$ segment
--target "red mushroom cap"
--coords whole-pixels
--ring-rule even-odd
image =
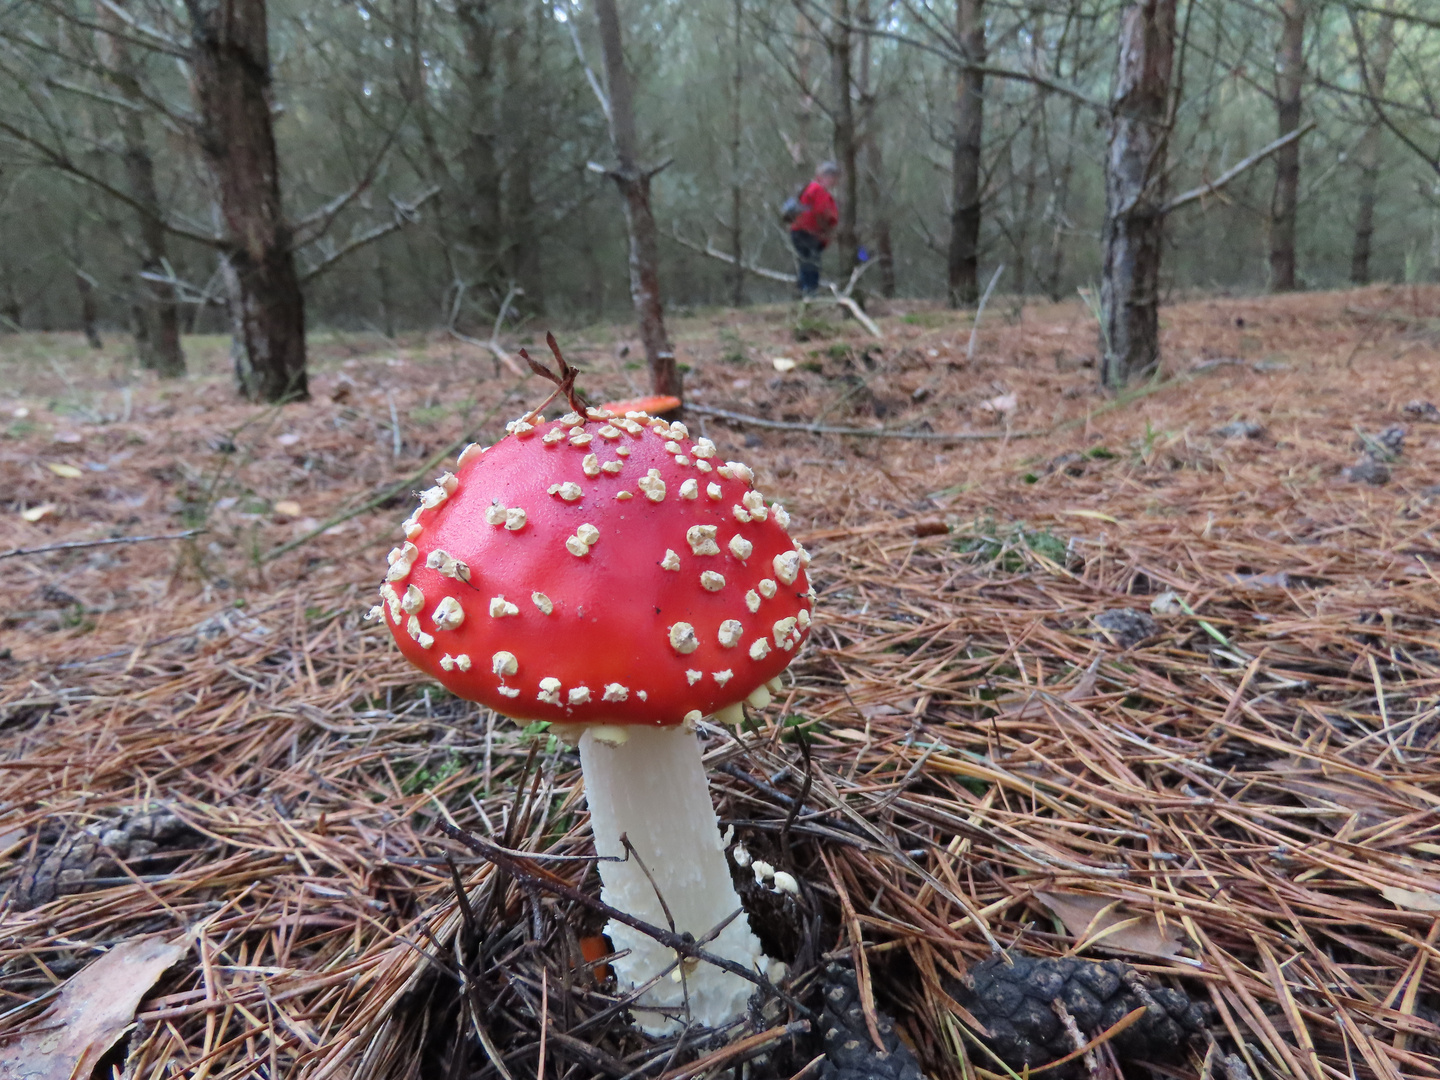
[[[393,551],[379,609],[404,654],[456,694],[518,719],[578,723],[673,725],[740,701],[785,669],[810,626],[809,555],[787,536],[788,516],[780,505],[767,506],[746,465],[719,461],[709,439],[691,439],[685,427],[637,414],[618,419],[594,409],[587,420],[573,413],[556,422],[511,423],[509,436],[491,448],[467,447],[456,471],[421,496],[422,507],[404,524],[409,541]]]

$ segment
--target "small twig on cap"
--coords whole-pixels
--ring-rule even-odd
[[[572,410],[583,417],[586,411],[584,400],[575,388],[575,382],[579,372],[566,363],[552,332],[546,331],[546,341],[559,366],[559,375],[553,372],[533,359],[523,347],[518,350],[520,355],[534,373],[556,385],[557,389],[540,405],[527,415],[526,422],[538,414],[561,393],[565,395]]]

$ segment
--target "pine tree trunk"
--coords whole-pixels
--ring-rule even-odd
[[[506,172],[506,226],[507,254],[505,265],[509,278],[523,290],[523,297],[516,305],[523,311],[543,316],[546,305],[545,284],[540,257],[540,231],[537,219],[537,202],[532,184],[536,166],[532,131],[536,116],[534,99],[539,90],[537,76],[541,70],[544,9],[542,5],[534,5],[533,14],[538,24],[532,29],[526,20],[531,13],[522,6],[508,27],[503,48],[506,81],[503,104],[505,120],[504,129],[510,138],[510,167]],[[525,46],[533,38],[535,46],[528,57]]]
[[[952,212],[948,262],[948,299],[952,309],[973,304],[978,300],[978,263],[981,214],[981,156],[983,132],[983,73],[967,65],[958,74],[952,170]],[[956,0],[956,37],[970,65],[984,64],[986,56],[983,0]]]
[[[734,65],[731,83],[730,178],[731,193],[730,236],[731,254],[734,260],[731,281],[731,301],[734,307],[744,306],[745,298],[745,272],[743,268],[743,174],[741,161],[743,128],[742,95],[744,74],[742,33],[743,29],[743,0],[733,0],[733,35]]]
[[[167,273],[167,239],[154,171],[154,163],[144,125],[143,99],[138,72],[122,31],[125,24],[113,8],[103,5],[96,7],[97,18],[108,31],[99,36],[100,53],[109,79],[119,95],[136,107],[115,109],[114,115],[124,146],[123,160],[129,194],[136,204],[141,256],[140,276],[131,311],[137,358],[142,368],[153,370],[162,377],[181,377],[186,370],[180,331],[180,305],[176,287],[153,278]]]
[[[1296,227],[1300,166],[1300,148],[1298,139],[1287,144],[1276,153],[1276,173],[1272,199],[1270,230],[1270,283],[1272,291],[1288,291],[1296,288]],[[1304,65],[1303,44],[1304,38],[1305,0],[1281,0],[1282,30],[1280,43],[1276,53],[1276,99],[1279,136],[1286,135],[1300,127]]]
[[[1363,133],[1356,153],[1360,170],[1356,223],[1352,257],[1351,282],[1357,285],[1368,285],[1371,280],[1371,251],[1380,162],[1380,148],[1383,125],[1377,117],[1372,117]],[[1394,19],[1387,15],[1381,17],[1378,34],[1372,52],[1367,56],[1368,92],[1377,97],[1383,95],[1387,79],[1389,63],[1394,44]],[[1357,41],[1357,46],[1363,49],[1365,43]]]
[[[618,164],[612,175],[624,199],[630,244],[629,261],[631,294],[647,359],[653,394],[683,397],[681,376],[666,331],[660,292],[658,234],[650,203],[651,174],[640,167],[631,78],[624,59],[622,34],[616,0],[594,0],[609,95],[611,137]]]
[[[250,400],[278,402],[308,398],[304,305],[291,244],[291,231],[283,212],[269,92],[270,78],[265,0],[193,0],[189,7],[192,19],[191,71],[199,117],[200,146],[213,180],[226,237],[224,252],[228,282],[236,375],[240,390]]]
[[[832,29],[829,42],[832,70],[832,88],[835,100],[833,119],[833,150],[840,169],[843,188],[839,201],[839,222],[836,234],[836,246],[840,262],[838,278],[843,281],[857,263],[858,242],[857,227],[858,178],[856,133],[852,91],[853,79],[851,22],[849,0],[834,0]]]
[[[88,345],[94,349],[103,349],[103,343],[98,327],[98,307],[95,295],[93,278],[82,269],[76,268],[75,279],[79,299],[81,327]]]
[[[1122,14],[1117,65],[1111,100],[1111,118],[1106,165],[1106,217],[1103,234],[1101,382],[1113,388],[1155,369],[1159,360],[1158,323],[1159,278],[1163,232],[1164,173],[1168,138],[1166,123],[1174,54],[1176,0],[1145,0],[1128,6]]]
[[[876,98],[870,86],[871,52],[872,35],[864,32],[861,39],[861,57],[855,79],[858,97],[861,104],[861,143],[867,202],[873,218],[869,231],[873,242],[872,258],[879,264],[881,294],[892,299],[897,291],[890,218],[890,204],[883,181],[884,162],[876,116]],[[869,30],[874,23],[869,0],[857,0],[856,23]]]
[[[496,15],[489,0],[463,0],[455,7],[463,37],[466,65],[464,77],[468,101],[467,131],[460,159],[465,189],[465,238],[475,257],[472,281],[498,300],[506,290],[502,260],[502,171],[499,164],[495,94],[495,61]]]

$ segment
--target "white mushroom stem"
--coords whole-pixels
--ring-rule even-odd
[[[732,885],[696,735],[683,725],[662,728],[634,725],[619,730],[585,731],[578,743],[597,854],[625,858],[622,833],[639,855],[654,884],[635,860],[599,863],[603,901],[656,927],[669,928],[657,892],[663,897],[678,933],[690,932],[699,942],[737,911],[741,911],[703,949],[756,971],[770,975],[771,962],[765,957]],[[741,1018],[755,984],[704,962],[685,964],[683,985],[673,972],[640,997],[634,1011],[641,1029],[654,1036],[672,1033],[683,1025],[687,990],[691,1020],[714,1028]],[[620,993],[626,993],[676,965],[676,953],[638,930],[612,921],[605,930],[617,951],[630,949],[629,955],[614,962]]]

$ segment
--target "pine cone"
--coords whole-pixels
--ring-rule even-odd
[[[971,968],[963,984],[948,982],[945,989],[990,1031],[985,1044],[1012,1068],[1043,1066],[1077,1049],[1053,1003],[1060,1002],[1087,1040],[1121,1020],[1134,1009],[1146,1007],[1146,1015],[1111,1041],[1120,1057],[1159,1061],[1178,1058],[1191,1035],[1203,1031],[1209,1021],[1204,1009],[1181,992],[1162,986],[1150,986],[1137,970],[1119,961],[1060,960],[996,954]],[[1054,1071],[1058,1080],[1078,1073],[1079,1064]]]
[[[820,1080],[923,1080],[919,1064],[911,1051],[899,1038],[890,1019],[883,1014],[877,1014],[877,1027],[886,1050],[876,1050],[861,1007],[855,972],[848,966],[831,963],[823,975],[823,1010],[818,1027],[826,1057],[819,1069]]]
[[[125,813],[70,832],[57,827],[42,828],[37,853],[23,865],[10,897],[15,910],[30,910],[57,898],[99,887],[99,879],[123,877],[116,860],[142,865],[138,872],[153,872],[154,860],[176,850],[191,846],[198,837],[182,820],[161,806],[150,806],[139,812]]]

